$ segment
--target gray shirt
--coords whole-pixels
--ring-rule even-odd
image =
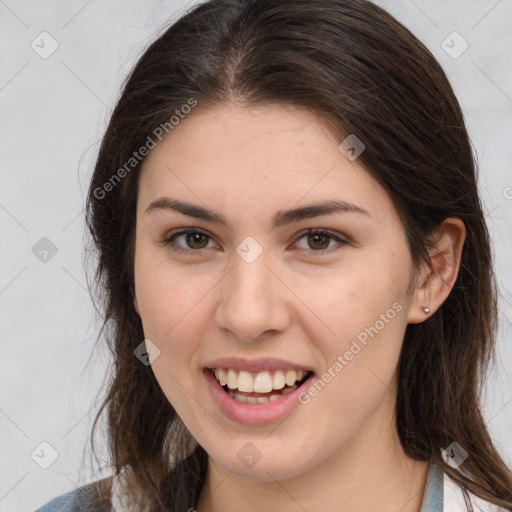
[[[463,500],[461,490],[453,481],[447,479],[444,473],[437,465],[432,464],[429,469],[422,504],[419,512],[462,512],[467,510]],[[34,512],[115,512],[114,507],[109,510],[94,508],[87,496],[87,491],[93,484],[88,484],[65,494],[58,496]],[[475,502],[483,506],[480,510],[491,511],[505,510],[475,498]]]

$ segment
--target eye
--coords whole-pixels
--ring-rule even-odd
[[[201,249],[207,248],[208,239],[212,239],[209,235],[202,231],[194,228],[186,228],[188,229],[183,229],[172,232],[162,241],[164,247],[169,245],[170,249],[176,252],[182,252],[192,254],[199,254]],[[184,236],[186,247],[178,244],[174,241]]]
[[[173,251],[191,254],[201,254],[202,249],[208,248],[208,242],[211,241],[211,236],[201,230],[194,228],[184,228],[170,233],[161,243],[164,247],[167,246]],[[329,247],[332,241],[335,241],[342,246],[348,242],[332,232],[322,229],[308,229],[301,232],[295,240],[295,244],[305,237],[309,246],[310,250],[307,248],[299,247],[298,251],[312,253],[316,256],[333,252],[333,248]],[[176,243],[175,241],[183,237],[185,246]]]
[[[332,232],[322,229],[309,229],[300,233],[295,243],[304,238],[306,238],[306,243],[314,249],[310,252],[303,248],[299,248],[300,251],[305,251],[312,253],[316,256],[328,254],[336,250],[329,246],[332,241],[335,241],[342,246],[348,242]]]

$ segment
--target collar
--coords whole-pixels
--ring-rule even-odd
[[[443,477],[443,473],[437,464],[431,464],[428,471],[427,476],[425,489],[422,504],[419,512],[443,512],[444,504],[444,498],[445,478]]]
[[[472,509],[468,509],[464,495],[465,493],[474,509],[483,512],[508,512],[504,509],[484,500],[474,495],[468,491],[463,491],[462,487],[448,476],[436,463],[431,463],[428,471],[425,489],[421,507],[419,512],[466,512]],[[118,512],[129,512],[129,508],[123,498],[122,488],[124,478],[116,478],[114,475],[112,489],[112,501],[113,511]]]
[[[459,484],[452,479],[436,464],[432,463],[427,474],[427,478],[423,501],[419,512],[464,512],[471,511],[466,502],[470,503],[474,510],[485,512],[506,512],[506,510],[480,498],[468,491],[463,489]]]

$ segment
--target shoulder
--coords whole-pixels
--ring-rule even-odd
[[[112,512],[112,508],[110,500],[105,501],[101,496],[100,491],[106,489],[110,489],[111,485],[112,477],[108,477],[103,479],[92,482],[67,493],[57,496],[34,512]]]
[[[35,512],[66,512],[77,511],[76,498],[76,491],[72,491],[65,494],[63,494],[53,499],[36,510]]]
[[[506,510],[479,497],[467,490],[464,491],[462,487],[452,479],[445,473],[444,476],[444,505],[443,510],[448,512],[457,511],[466,511],[466,501],[464,496],[465,492],[475,511],[482,512],[507,512]]]

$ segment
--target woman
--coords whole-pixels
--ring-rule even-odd
[[[88,194],[87,222],[100,256],[96,277],[104,300],[106,337],[114,356],[114,372],[92,433],[103,411],[107,412],[109,446],[114,475],[57,498],[39,510],[211,511],[218,510],[372,510],[409,512],[512,509],[512,475],[492,443],[480,410],[480,388],[495,347],[496,295],[488,235],[477,190],[474,161],[460,106],[442,69],[422,43],[381,8],[362,0],[213,0],[192,8],[148,48],[127,80],[103,140]]]

